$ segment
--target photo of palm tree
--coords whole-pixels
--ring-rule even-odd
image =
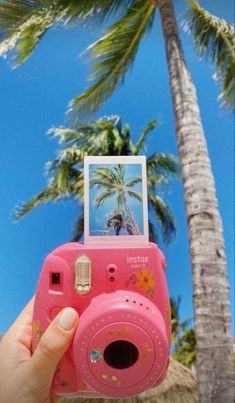
[[[142,194],[142,166],[139,164],[113,164],[97,165],[90,165],[89,181],[90,191],[89,205],[90,211],[90,235],[109,235],[113,236],[126,235],[139,235],[143,234],[143,217]]]

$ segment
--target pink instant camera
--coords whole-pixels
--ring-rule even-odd
[[[63,307],[70,306],[76,309],[80,316],[80,320],[72,344],[58,366],[51,389],[58,395],[90,394],[111,397],[130,397],[159,384],[165,377],[169,360],[170,330],[170,307],[164,271],[165,263],[164,256],[155,244],[139,245],[101,245],[97,246],[74,243],[70,243],[60,246],[48,255],[44,262],[38,283],[35,302],[33,325],[33,350],[35,350],[40,337],[51,321]]]

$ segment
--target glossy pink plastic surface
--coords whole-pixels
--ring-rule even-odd
[[[128,397],[133,396],[161,382],[164,378],[168,364],[170,337],[170,308],[168,294],[164,272],[165,262],[163,254],[155,244],[123,246],[92,246],[76,243],[69,243],[59,247],[47,256],[43,265],[38,282],[35,301],[33,328],[33,350],[35,349],[42,334],[50,322],[64,306],[71,306],[77,310],[80,316],[80,321],[71,346],[59,364],[53,381],[52,388],[55,393],[63,395],[71,395],[81,392],[95,392],[99,395],[111,397]],[[123,341],[133,344],[138,351],[138,355],[132,364],[121,368],[110,365],[105,358],[106,348],[118,341]],[[91,286],[88,293],[81,295],[74,289],[75,273],[75,263],[81,254],[87,256],[91,262]],[[59,276],[59,280],[53,281],[51,276]],[[126,357],[120,357],[122,362]]]

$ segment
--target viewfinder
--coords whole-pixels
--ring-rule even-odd
[[[51,284],[60,284],[60,273],[58,272],[52,272],[51,275]]]
[[[50,284],[50,290],[56,292],[60,292],[64,291],[62,289],[63,284],[62,283],[62,274],[59,272],[50,272],[50,276],[49,280]]]

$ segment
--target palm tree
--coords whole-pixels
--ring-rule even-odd
[[[170,299],[171,313],[171,340],[173,349],[172,353],[172,357],[174,358],[182,364],[190,368],[194,365],[196,356],[195,352],[196,344],[195,332],[194,328],[189,326],[190,319],[183,320],[179,321],[179,310],[180,306],[181,298],[179,297],[175,299],[171,297]]]
[[[101,118],[88,123],[78,123],[72,128],[58,127],[50,129],[49,133],[57,138],[60,144],[60,148],[56,157],[53,161],[49,161],[46,165],[46,170],[49,175],[47,186],[29,200],[18,206],[15,210],[15,216],[18,220],[39,204],[54,200],[59,200],[65,197],[71,197],[79,201],[80,209],[80,214],[76,222],[72,240],[80,240],[83,234],[83,223],[84,219],[83,210],[83,160],[85,155],[137,155],[144,152],[148,135],[156,126],[156,121],[152,120],[147,124],[141,132],[135,144],[131,141],[130,129],[127,124],[122,126],[120,117],[114,116]],[[166,187],[169,179],[172,176],[178,177],[178,169],[176,160],[171,154],[154,152],[147,159],[147,178],[149,209],[152,218],[149,221],[150,241],[156,241],[157,237],[157,231],[156,224],[161,230],[163,241],[167,243],[173,238],[176,230],[173,216],[169,208],[158,193]],[[127,228],[130,232],[130,221],[123,216]],[[137,192],[134,196],[138,197]]]
[[[129,226],[131,235],[140,235],[140,231],[136,221],[131,210],[128,205],[127,197],[134,198],[140,202],[142,202],[142,196],[140,192],[133,188],[133,186],[141,182],[142,178],[140,176],[136,176],[127,181],[126,178],[126,170],[124,164],[118,164],[111,168],[101,167],[96,168],[92,171],[92,175],[90,179],[90,186],[96,186],[99,190],[96,195],[94,201],[95,205],[99,207],[104,203],[104,201],[111,197],[115,197],[116,201],[116,207],[120,209],[124,208]]]
[[[179,337],[175,346],[175,348],[172,354],[172,357],[187,367],[192,368],[194,365],[196,357],[195,353],[196,341],[195,332],[193,328],[189,327],[190,328],[185,328],[182,333]]]
[[[221,218],[219,214],[213,178],[194,87],[184,57],[171,0],[127,1],[114,0],[92,1],[22,1],[0,1],[0,28],[2,25],[2,53],[15,46],[19,61],[26,57],[37,42],[44,31],[55,21],[66,21],[74,17],[83,18],[88,14],[94,19],[101,19],[108,15],[118,15],[117,20],[107,28],[105,35],[89,48],[95,59],[92,75],[94,82],[87,90],[72,101],[71,108],[81,113],[90,113],[98,108],[111,94],[117,85],[121,82],[128,68],[132,63],[142,36],[152,25],[155,12],[158,7],[164,36],[175,122],[175,131],[183,183],[185,204],[188,227],[189,245],[192,269],[194,310],[197,345],[197,370],[200,402],[233,402],[233,386],[231,381],[232,365],[232,340],[230,334],[230,315],[228,297],[228,285]],[[235,82],[234,67],[234,28],[223,20],[211,15],[199,5],[196,0],[188,0],[192,17],[188,26],[194,35],[195,43],[200,52],[210,58],[216,64],[216,71],[222,82],[221,96],[226,104],[234,105],[233,91]],[[96,9],[100,10],[94,15]]]
[[[171,343],[176,344],[178,339],[182,332],[187,326],[189,322],[189,319],[188,319],[181,321],[179,319],[179,311],[180,307],[181,297],[176,298],[175,300],[172,296],[170,299],[171,313]]]

